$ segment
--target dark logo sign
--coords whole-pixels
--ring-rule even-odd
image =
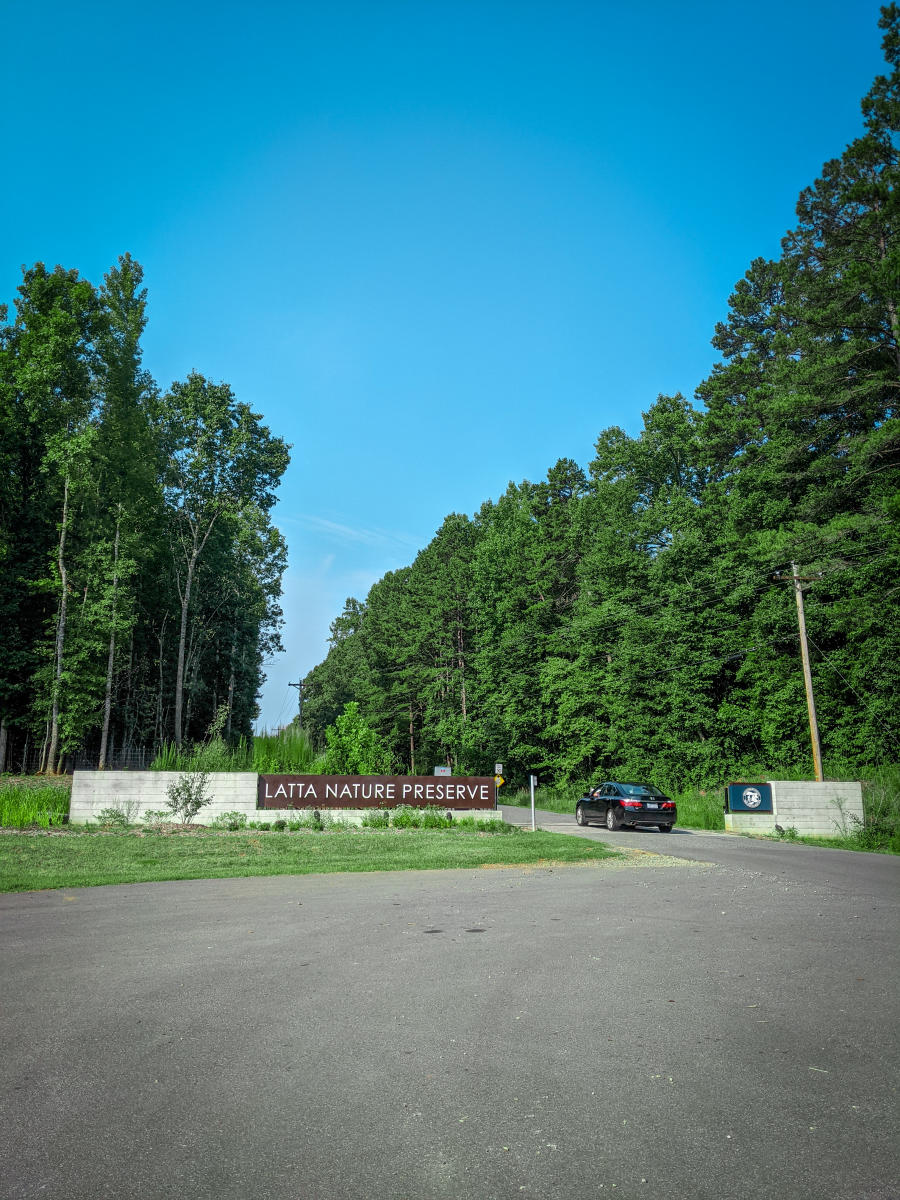
[[[461,809],[482,809],[494,807],[494,780],[488,777],[375,776],[296,775],[259,775],[257,808],[265,809],[312,808],[382,808],[406,805],[421,807],[435,805]]]
[[[759,812],[772,813],[773,809],[771,784],[767,783],[731,783],[727,784],[728,806],[729,812]]]

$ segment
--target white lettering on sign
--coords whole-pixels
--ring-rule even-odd
[[[369,776],[351,777],[318,777],[260,776],[258,802],[273,807],[328,805],[352,807],[369,807],[394,805],[398,803],[425,804],[453,804],[472,807],[482,804],[487,808],[493,805],[493,784],[484,779],[440,777],[377,778]]]

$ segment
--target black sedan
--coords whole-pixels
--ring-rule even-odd
[[[676,803],[651,784],[610,781],[597,786],[579,800],[576,807],[576,822],[580,825],[586,825],[595,820],[602,820],[610,831],[619,830],[622,826],[655,825],[662,832],[670,832],[677,818]]]

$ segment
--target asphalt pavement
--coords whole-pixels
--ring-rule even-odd
[[[539,823],[628,848],[626,859],[598,865],[190,881],[0,895],[0,1197],[93,1200],[104,1197],[240,1200],[384,1200],[629,1197],[687,1200],[897,1200],[898,1027],[897,942],[900,863],[895,859],[710,834],[585,831],[547,814]]]

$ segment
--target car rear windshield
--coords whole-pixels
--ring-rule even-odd
[[[637,783],[625,783],[620,785],[625,794],[632,796],[648,795],[651,796],[662,796],[663,794],[659,789],[652,785]]]

